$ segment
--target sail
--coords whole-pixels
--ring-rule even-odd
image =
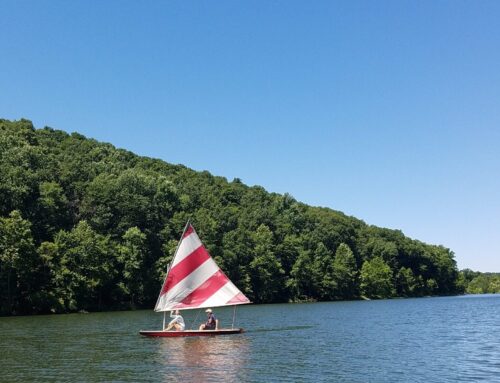
[[[179,309],[190,309],[234,305],[250,303],[249,299],[236,287],[222,271],[211,257],[196,233],[192,225],[188,224],[181,239],[164,282],[154,310],[158,312]]]

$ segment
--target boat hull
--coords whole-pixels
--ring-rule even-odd
[[[226,335],[243,333],[245,331],[241,328],[237,328],[235,329],[229,329],[207,330],[196,330],[174,331],[148,330],[141,330],[139,333],[142,335],[152,337],[182,337],[205,336],[211,336]]]

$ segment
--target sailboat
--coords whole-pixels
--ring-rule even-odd
[[[188,220],[168,270],[154,309],[155,312],[163,312],[163,329],[165,329],[165,319],[167,311],[209,308],[214,307],[233,306],[251,303],[249,299],[235,286],[219,267],[210,255],[198,236],[193,226]],[[243,328],[234,328],[234,315],[232,328],[218,328],[211,330],[192,330],[176,331],[154,330],[140,330],[141,335],[156,337],[176,337],[220,335],[242,333]]]

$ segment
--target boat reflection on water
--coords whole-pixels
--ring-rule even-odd
[[[245,381],[246,371],[250,357],[249,337],[242,335],[231,335],[208,337],[176,338],[159,338],[161,363],[165,366],[163,380],[167,382],[199,382],[204,381],[230,382]]]

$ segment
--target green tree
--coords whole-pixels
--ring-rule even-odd
[[[319,283],[320,277],[317,273],[317,269],[313,267],[313,258],[309,250],[300,250],[297,258],[292,268],[290,275],[291,277],[288,282],[287,286],[292,292],[292,296],[294,300],[300,300],[298,301],[317,299],[318,295]]]
[[[339,299],[351,299],[357,297],[359,293],[358,290],[358,273],[356,265],[356,261],[352,251],[347,244],[341,243],[336,251],[333,266],[333,277],[336,287],[335,297]]]
[[[495,293],[500,293],[500,276],[499,274],[495,274],[497,275],[493,276],[490,282],[489,289],[488,293],[497,294]]]
[[[61,254],[62,276],[62,284],[69,290],[64,294],[69,299],[64,303],[69,310],[82,309],[86,310],[101,309],[104,302],[112,303],[112,282],[115,276],[116,264],[115,252],[108,238],[95,232],[86,221],[82,221],[69,233],[62,231],[56,235],[55,242]]]
[[[410,296],[414,296],[417,288],[417,281],[411,269],[405,267],[401,267],[396,276],[396,283],[397,291],[398,295],[403,296],[409,297]]]
[[[284,272],[279,261],[275,256],[273,250],[272,232],[266,225],[262,224],[258,228],[253,237],[255,245],[254,250],[255,257],[250,264],[252,289],[254,294],[254,298],[256,302],[271,302],[279,300],[281,290],[283,289],[283,278]]]
[[[309,277],[314,279],[313,283],[315,287],[315,295],[322,300],[329,300],[334,299],[337,288],[337,282],[333,276],[333,256],[330,250],[320,241],[314,252],[312,267],[312,273]]]
[[[361,291],[364,296],[371,298],[376,298],[380,299],[392,297],[394,294],[394,290],[392,282],[392,271],[388,265],[384,261],[381,257],[374,257],[373,259],[365,261],[362,266],[361,273]]]
[[[58,247],[54,242],[42,242],[37,251],[41,260],[42,268],[43,287],[39,292],[39,299],[41,312],[48,312],[55,313],[64,312],[68,309],[65,303],[69,301],[71,297],[67,295],[69,291],[65,283],[64,275],[67,271],[62,264],[61,257]]]
[[[439,287],[438,284],[435,279],[431,278],[430,278],[425,282],[426,290],[426,294],[433,295],[435,295]]]
[[[31,304],[32,297],[40,283],[39,262],[35,249],[31,232],[31,225],[29,221],[23,219],[19,211],[15,210],[10,213],[9,217],[0,219],[0,311],[4,314],[10,314],[20,312],[28,312],[32,309]]]
[[[38,199],[38,218],[37,222],[40,229],[39,237],[44,238],[52,238],[59,229],[67,229],[70,221],[68,201],[61,186],[56,182],[42,182],[39,186],[39,191],[40,195]]]
[[[472,270],[467,268],[460,271],[463,276],[466,284],[467,285],[475,278],[482,274],[479,272],[475,272]]]
[[[225,234],[222,243],[222,252],[221,260],[217,262],[227,275],[244,294],[249,296],[253,296],[252,285],[250,275],[249,266],[252,256],[254,245],[251,235],[247,232],[238,228]]]
[[[500,293],[500,273],[480,273],[476,277],[471,280],[467,287],[467,292],[471,294],[499,293]]]
[[[447,249],[441,246],[437,246],[432,249],[431,254],[433,265],[436,271],[433,276],[436,283],[436,288],[432,290],[433,294],[437,293],[442,294],[449,294],[456,293],[456,281],[458,277],[458,272],[454,258],[454,253]]]
[[[14,210],[19,210],[27,219],[27,213],[32,211],[38,184],[38,171],[43,163],[41,150],[37,147],[37,140],[36,133],[31,122],[24,120],[11,123],[0,119],[0,215],[7,215]]]
[[[143,263],[147,256],[146,235],[139,230],[136,226],[127,230],[123,237],[123,244],[119,246],[119,261],[123,269],[121,281],[118,285],[125,295],[129,297],[131,306],[135,307],[136,303],[140,303],[140,301],[143,297],[144,290],[142,270],[143,272]]]
[[[136,226],[144,232],[150,231],[158,232],[164,227],[164,223],[171,217],[178,203],[177,195],[172,183],[162,176],[156,177],[140,169],[129,169],[117,175],[115,174],[103,173],[94,178],[88,187],[82,206],[81,213],[95,229],[121,237],[130,227]]]

